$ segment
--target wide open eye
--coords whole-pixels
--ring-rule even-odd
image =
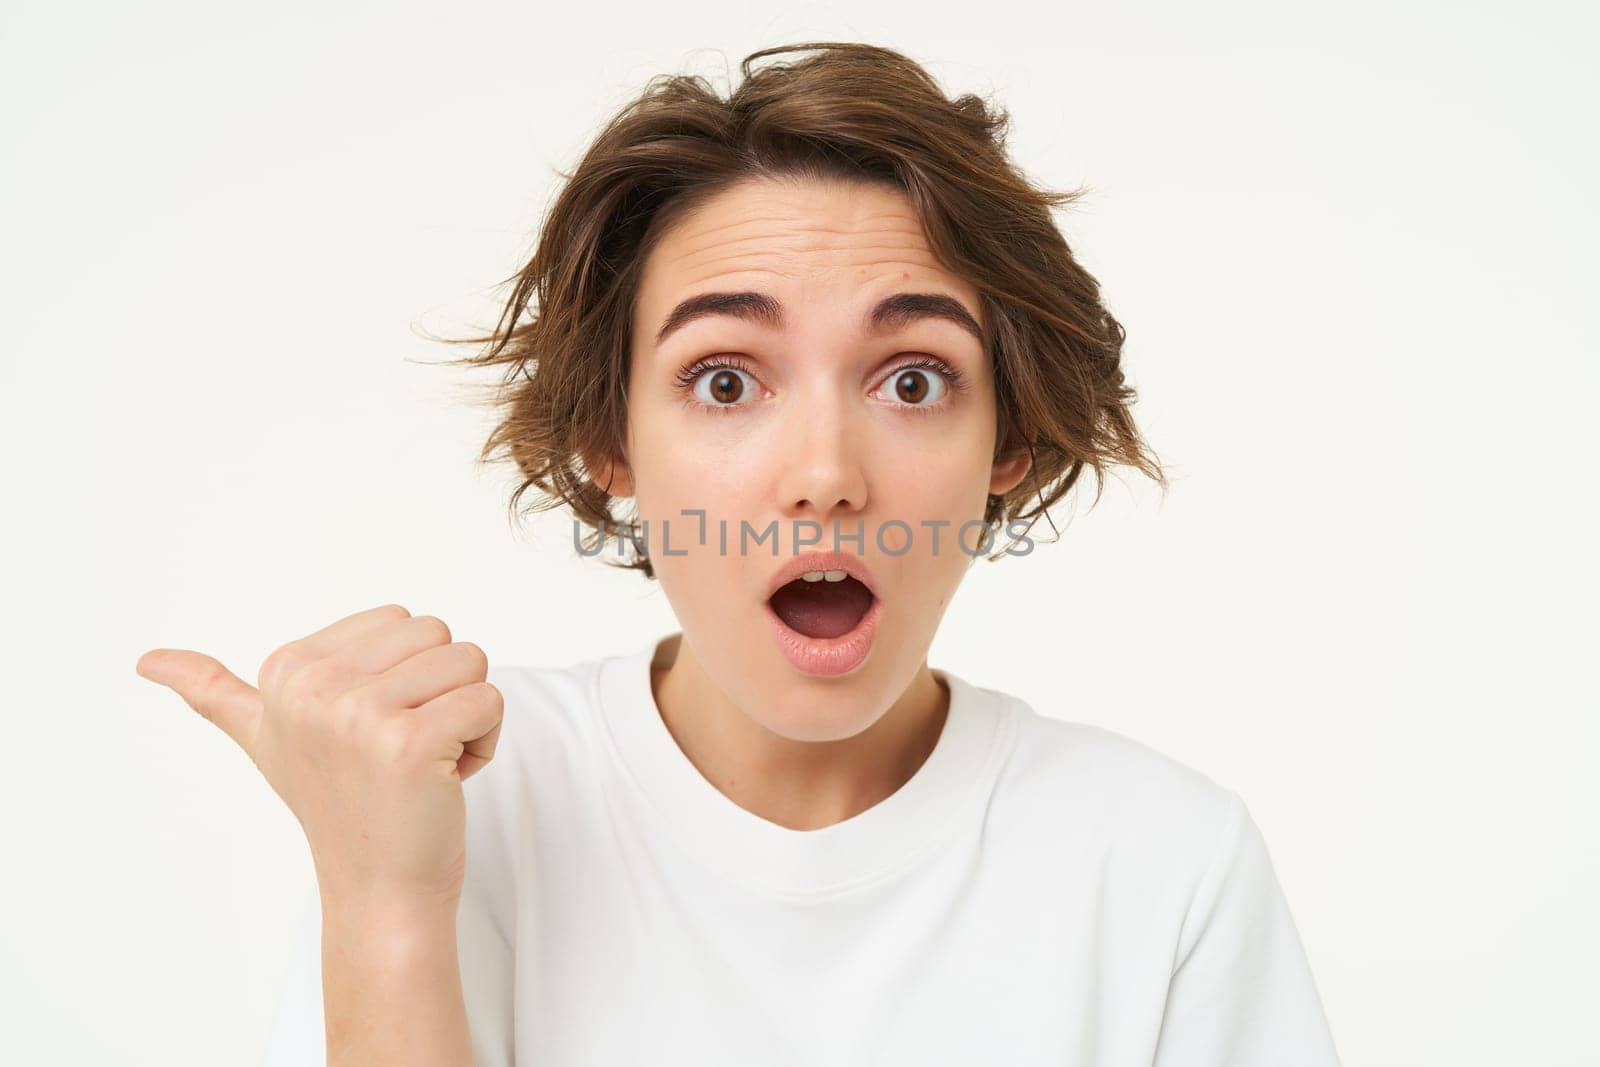
[[[677,375],[677,385],[681,391],[688,393],[699,406],[723,410],[745,406],[760,395],[760,384],[749,371],[729,357],[712,357],[694,364]]]
[[[748,396],[754,396],[757,388],[754,379],[746,372],[729,366],[720,366],[705,369],[698,374],[695,383],[694,392],[697,398],[711,406],[737,406],[739,402]]]
[[[880,387],[893,404],[922,413],[945,408],[951,401],[949,394],[965,392],[966,386],[962,373],[942,360],[929,356],[923,356],[893,369]]]

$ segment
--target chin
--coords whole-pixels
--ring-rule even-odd
[[[817,678],[798,673],[778,654],[772,673],[752,684],[752,703],[746,706],[746,714],[772,732],[793,741],[826,742],[843,740],[856,736],[874,725],[893,704],[903,687],[886,686],[870,663],[848,675],[834,678]]]

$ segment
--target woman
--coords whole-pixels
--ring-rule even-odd
[[[441,622],[394,605],[362,612],[275,652],[256,691],[207,656],[158,649],[139,663],[240,741],[305,826],[321,895],[276,1027],[269,1062],[306,1063],[1324,1065],[1338,1061],[1298,937],[1263,842],[1241,799],[1205,776],[1119,734],[1041,714],[1016,698],[929,666],[925,658],[946,607],[978,555],[991,553],[1004,523],[1012,541],[990,557],[1026,554],[1030,524],[1074,485],[1082,469],[1123,464],[1163,480],[1130,416],[1119,356],[1123,336],[1048,210],[1075,195],[1035,190],[1014,171],[1003,151],[1005,116],[970,96],[948,101],[919,66],[889,50],[861,44],[796,45],[753,53],[727,100],[696,78],[660,79],[605,128],[563,188],[491,342],[473,361],[505,367],[505,416],[483,449],[505,453],[543,494],[539,506],[570,505],[597,554],[617,530],[616,501],[633,500],[615,548],[662,585],[682,629],[629,653],[558,669],[494,666]],[[779,51],[813,54],[752,73],[753,60]]]

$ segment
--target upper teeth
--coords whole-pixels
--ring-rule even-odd
[[[805,582],[815,582],[823,580],[830,582],[839,582],[848,577],[848,572],[841,570],[820,571],[805,572],[802,577]]]

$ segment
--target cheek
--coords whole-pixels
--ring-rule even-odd
[[[930,518],[952,518],[981,512],[988,490],[991,467],[982,441],[968,439],[968,435],[957,433],[919,448],[907,448],[903,444],[879,449],[874,461],[880,502],[892,510],[903,509]]]
[[[766,443],[726,432],[716,433],[681,419],[666,419],[656,426],[642,425],[636,439],[636,487],[640,508],[675,513],[679,508],[700,509],[732,515],[747,514],[751,509],[737,506],[768,480],[763,470],[763,457],[774,451]]]
[[[644,460],[636,469],[638,476],[636,488],[637,501],[642,515],[670,517],[675,525],[699,521],[696,515],[680,516],[684,510],[705,512],[705,521],[712,522],[719,516],[733,518],[752,513],[745,500],[758,484],[755,472],[719,455],[700,452],[682,442],[640,454]]]

